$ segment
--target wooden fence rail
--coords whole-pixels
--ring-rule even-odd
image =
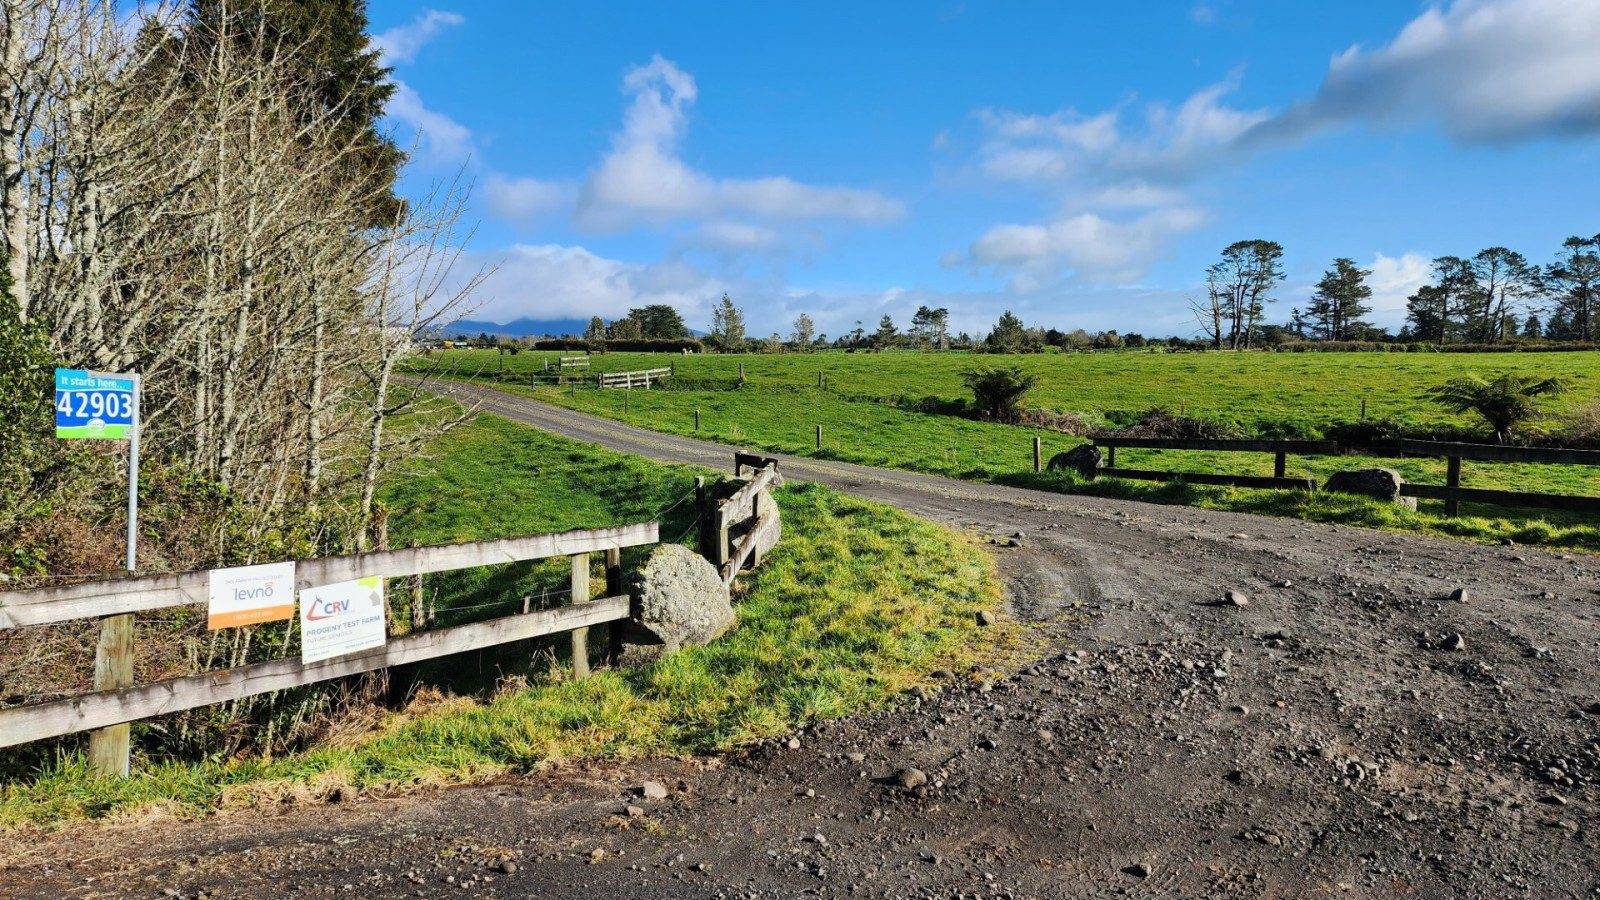
[[[115,725],[371,671],[629,618],[630,598],[624,595],[415,634],[393,640],[381,648],[307,664],[288,658],[181,677],[128,688],[100,691],[62,700],[0,709],[0,747]]]
[[[409,548],[296,561],[296,589],[374,576],[394,578],[657,543],[658,523],[639,524],[437,546]],[[0,593],[0,630],[174,607],[208,602],[209,573],[202,571],[125,578]]]
[[[419,547],[296,561],[296,589],[372,577],[398,578],[467,568],[558,557],[571,559],[573,596],[568,606],[407,635],[374,649],[309,663],[288,658],[131,686],[131,678],[103,679],[99,673],[126,668],[132,659],[132,613],[209,602],[209,572],[189,572],[50,587],[0,594],[0,629],[49,624],[84,618],[101,618],[125,626],[131,637],[125,641],[101,641],[96,653],[96,691],[77,697],[0,709],[0,747],[93,729],[90,763],[103,773],[128,774],[127,722],[379,669],[561,632],[571,633],[575,674],[588,673],[587,627],[629,617],[630,598],[622,593],[620,549],[659,542],[659,522],[430,547]],[[589,601],[590,553],[604,552],[607,597]]]
[[[746,466],[750,467],[754,473],[740,488],[727,498],[714,503],[702,495],[700,517],[700,541],[702,552],[717,568],[725,584],[730,585],[745,565],[760,565],[762,546],[770,547],[775,538],[774,532],[779,528],[779,516],[770,491],[781,483],[777,460],[743,452],[735,452],[735,474],[738,478]],[[733,536],[737,528],[744,532],[735,543]]]
[[[1097,473],[1114,477],[1260,488],[1316,489],[1312,478],[1286,477],[1286,460],[1289,455],[1361,455],[1388,458],[1424,456],[1447,460],[1446,485],[1404,483],[1400,490],[1401,496],[1444,500],[1448,516],[1458,515],[1461,501],[1517,507],[1600,513],[1600,497],[1466,488],[1460,484],[1463,460],[1519,463],[1600,466],[1600,451],[1415,440],[1356,442],[1254,439],[1181,439],[1114,437],[1096,437],[1093,443],[1107,452],[1106,465],[1097,469]],[[1116,449],[1127,448],[1273,453],[1274,477],[1130,469],[1116,466]]]
[[[604,388],[631,388],[637,386],[641,386],[648,389],[653,382],[658,382],[672,376],[672,368],[658,368],[654,369],[623,372],[601,373],[596,376],[598,386]]]

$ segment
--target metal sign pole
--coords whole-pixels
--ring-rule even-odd
[[[138,519],[138,498],[140,455],[140,433],[142,429],[142,378],[138,375],[133,375],[133,403],[132,417],[133,421],[129,449],[129,487],[127,505],[127,536],[126,567],[129,572],[137,571]]]

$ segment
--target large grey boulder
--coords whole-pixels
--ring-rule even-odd
[[[1400,492],[1405,480],[1397,471],[1386,468],[1369,468],[1354,470],[1343,470],[1333,473],[1325,483],[1324,489],[1329,491],[1361,495],[1389,502],[1401,502]]]
[[[686,547],[676,544],[660,544],[636,574],[639,605],[635,624],[657,638],[669,653],[683,646],[704,644],[725,632],[736,621],[729,593],[711,562]]]
[[[1102,462],[1102,452],[1100,448],[1090,443],[1084,443],[1064,452],[1055,454],[1047,463],[1047,469],[1052,470],[1071,469],[1084,478],[1094,478]]]

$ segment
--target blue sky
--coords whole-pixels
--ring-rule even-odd
[[[1389,2],[895,3],[727,4],[372,2],[369,15],[399,88],[389,114],[398,140],[414,152],[403,189],[416,197],[459,171],[472,180],[470,266],[492,267],[476,318],[616,316],[643,302],[671,302],[700,327],[724,290],[746,309],[752,333],[785,332],[802,311],[832,335],[891,313],[902,326],[919,303],[949,307],[956,327],[980,332],[1008,307],[1032,324],[1192,334],[1185,302],[1223,245],[1257,236],[1285,244],[1289,279],[1271,316],[1282,321],[1335,255],[1373,268],[1380,323],[1393,325],[1432,257],[1504,244],[1546,262],[1566,235],[1600,232],[1600,4],[1592,0],[1464,0],[1443,4]]]

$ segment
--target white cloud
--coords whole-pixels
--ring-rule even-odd
[[[1196,92],[1175,108],[1161,103],[1147,103],[1131,116],[1127,104],[1088,116],[1070,109],[1044,116],[992,110],[980,111],[978,117],[986,135],[979,152],[981,170],[996,179],[1029,182],[1059,182],[1080,187],[1121,183],[1177,180],[1226,154],[1239,137],[1269,118],[1268,111],[1236,109],[1223,101],[1237,86],[1235,77]]]
[[[688,124],[688,109],[698,97],[693,77],[657,54],[648,64],[629,70],[623,81],[623,92],[632,98],[611,149],[584,183],[577,206],[579,221],[594,228],[615,229],[692,218],[742,216],[774,221],[828,219],[872,223],[888,222],[904,214],[900,202],[868,189],[810,186],[782,176],[724,180],[693,169],[677,153]]]
[[[1373,292],[1370,303],[1376,323],[1395,328],[1404,322],[1406,301],[1421,287],[1430,282],[1431,260],[1419,252],[1406,252],[1396,258],[1378,253],[1367,268],[1372,272],[1367,281]]]
[[[386,106],[386,114],[411,128],[422,145],[433,160],[449,163],[462,163],[473,155],[473,135],[470,129],[447,116],[427,107],[417,92],[404,82],[395,81],[395,89]]]
[[[715,249],[737,252],[744,251],[762,251],[776,248],[781,242],[781,237],[775,229],[745,223],[726,221],[712,221],[700,225],[699,234],[703,243]]]
[[[409,23],[388,29],[373,36],[372,43],[382,55],[384,64],[389,66],[412,61],[421,48],[442,32],[445,28],[462,24],[466,20],[458,13],[429,9],[419,14]]]
[[[1237,107],[1226,102],[1236,77],[1196,92],[1178,106],[1127,103],[1089,115],[1068,109],[1044,116],[989,110],[977,114],[983,136],[976,154],[978,170],[996,180],[1029,185],[1063,210],[1050,222],[1039,224],[994,227],[968,250],[968,261],[1013,273],[1013,288],[1043,285],[1053,266],[1113,279],[1136,274],[1162,250],[1163,237],[1194,227],[1197,214],[1183,187],[1200,172],[1236,163],[1261,146],[1302,138],[1344,123],[1383,127],[1437,126],[1456,140],[1468,142],[1525,140],[1600,131],[1600,0],[1458,0],[1428,7],[1379,48],[1352,47],[1334,57],[1316,94],[1279,112]],[[1409,253],[1398,259],[1380,256],[1375,264],[1393,275],[1395,285],[1410,285],[1419,265]],[[1214,5],[1202,3],[1192,9],[1203,17],[1215,12]],[[1150,211],[1134,219],[1126,216],[1134,208]]]
[[[1219,13],[1215,6],[1202,0],[1202,2],[1196,2],[1191,6],[1189,14],[1192,21],[1198,24],[1205,25],[1215,24]]]
[[[1012,289],[1026,292],[1045,287],[1066,271],[1092,283],[1126,284],[1138,280],[1163,249],[1170,238],[1198,227],[1206,219],[1202,212],[1182,206],[1152,211],[1121,222],[1087,212],[1058,219],[1042,225],[1002,225],[993,227],[972,244],[965,258],[974,265],[1002,270],[1010,274]]]
[[[1188,198],[1181,185],[1198,169],[1225,155],[1242,134],[1267,118],[1267,112],[1232,108],[1223,101],[1235,85],[1232,79],[1200,90],[1174,108],[1162,103],[1126,104],[1088,116],[1070,109],[1042,116],[986,109],[977,115],[984,135],[978,150],[978,169],[996,180],[1027,185],[1051,200],[1059,211],[1048,221],[1036,224],[1006,224],[993,227],[954,260],[1005,274],[1013,291],[1028,292],[1052,285],[1063,275],[1095,284],[1126,284],[1138,281],[1175,236],[1201,226],[1207,214]]]
[[[440,163],[458,165],[467,162],[474,153],[474,138],[471,130],[443,113],[428,107],[417,91],[403,81],[393,78],[394,91],[384,110],[388,116],[407,127],[430,160]],[[419,14],[409,23],[388,29],[373,36],[372,44],[380,52],[385,65],[410,62],[423,47],[446,28],[464,23],[465,19],[457,13],[430,9]]]
[[[710,304],[727,288],[724,282],[689,265],[672,260],[650,265],[625,262],[598,255],[581,246],[518,244],[501,251],[475,253],[463,262],[463,267],[494,269],[476,294],[482,301],[472,316],[502,323],[525,317],[549,318],[602,316],[610,320],[625,315],[629,309],[654,302],[673,305],[691,322],[709,318]]]
[[[492,172],[484,181],[484,195],[489,208],[494,214],[509,220],[524,221],[570,205],[576,192],[571,185],[531,178],[513,178]]]
[[[1447,6],[1432,6],[1407,24],[1389,43],[1375,49],[1353,46],[1334,57],[1317,94],[1262,125],[1254,136],[1261,139],[1294,138],[1340,124],[1358,122],[1391,126],[1436,124],[1455,139],[1472,142],[1515,140],[1596,132],[1600,125],[1600,4],[1593,0],[1458,0]]]

